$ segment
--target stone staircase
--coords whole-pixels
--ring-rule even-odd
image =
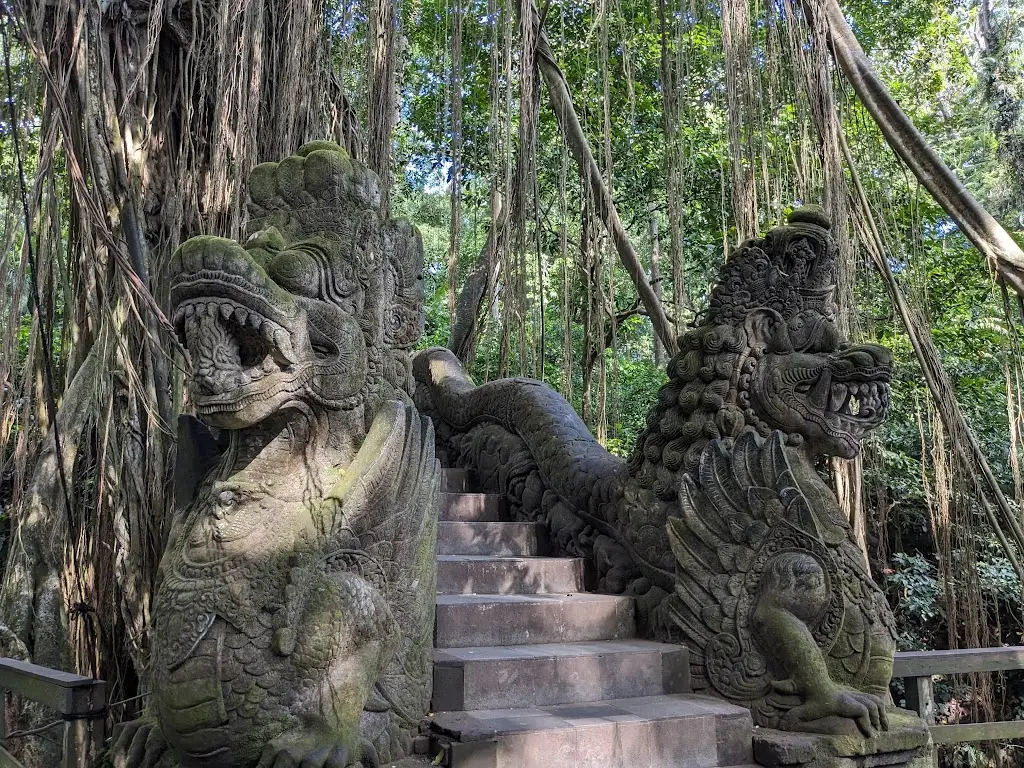
[[[711,697],[688,694],[688,658],[686,648],[636,639],[633,598],[584,592],[584,566],[580,559],[547,557],[544,525],[509,521],[500,496],[473,492],[469,473],[445,468],[439,497],[438,580],[431,741],[449,768],[711,768],[752,764],[750,712]]]

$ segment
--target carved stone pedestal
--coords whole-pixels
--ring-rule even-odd
[[[869,739],[858,736],[817,734],[801,732],[787,732],[764,728],[755,728],[753,742],[754,757],[757,763],[768,768],[932,768],[932,742],[926,726],[916,715],[907,711],[890,709],[888,713],[890,728]]]

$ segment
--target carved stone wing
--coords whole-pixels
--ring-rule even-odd
[[[696,478],[684,474],[679,494],[679,516],[669,520],[668,535],[677,563],[675,594],[668,604],[668,614],[684,634],[691,651],[691,671],[698,685],[703,679],[726,698],[751,704],[772,693],[771,663],[752,635],[749,621],[756,604],[763,569],[776,554],[785,550],[806,551],[834,571],[833,558],[809,532],[815,530],[812,510],[786,459],[784,433],[774,432],[766,441],[750,428],[734,440],[712,440],[703,450]],[[825,646],[832,638],[815,633],[817,642]],[[823,623],[830,629],[823,634],[834,636],[834,622]]]
[[[436,495],[440,471],[434,455],[433,426],[411,406],[392,400],[382,406],[361,448],[332,497],[338,508],[332,536],[333,548],[328,557],[338,567],[356,571],[382,592],[403,632],[395,654],[381,675],[364,717],[364,734],[374,739],[400,738],[396,730],[415,729],[422,714],[428,708],[432,682],[431,652],[436,592]]]
[[[421,515],[433,512],[428,503],[434,496],[439,475],[433,448],[433,430],[430,421],[419,415],[415,408],[395,400],[383,403],[353,462],[347,467],[339,484],[326,499],[337,503],[337,508],[329,518],[329,536],[337,545],[361,547],[368,543],[368,537],[387,532],[406,537],[413,533],[404,525],[409,514]]]

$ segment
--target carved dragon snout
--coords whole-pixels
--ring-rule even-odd
[[[319,298],[320,284],[327,281],[314,257],[318,245],[314,240],[280,247],[279,233],[260,232],[244,247],[220,237],[193,238],[178,249],[171,264],[172,319],[193,360],[194,374],[190,384],[199,414],[210,423],[229,428],[247,427],[293,400],[309,398],[329,406],[358,392],[366,377],[366,347],[358,320],[337,305]],[[301,296],[295,284],[302,280],[314,287]]]
[[[768,353],[758,360],[751,376],[745,381],[741,395],[749,405],[755,417],[772,428],[800,436],[814,454],[851,458],[856,455],[865,436],[882,423],[888,412],[892,357],[888,350],[878,345],[866,344],[847,347],[827,355],[804,352]]]

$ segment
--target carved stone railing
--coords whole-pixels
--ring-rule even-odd
[[[52,669],[13,659],[0,657],[0,690],[5,700],[9,693],[34,701],[55,712],[63,722],[62,757],[61,768],[86,768],[102,746],[105,737],[104,726],[106,711],[106,690],[104,681]],[[24,768],[6,749],[7,736],[5,718],[0,710],[0,768]]]
[[[928,725],[935,745],[965,742],[994,741],[1024,738],[1024,720],[946,725],[936,725],[933,685],[933,676],[940,675],[1024,670],[1024,646],[957,650],[899,652],[895,654],[893,676],[904,679],[907,707],[917,712]]]

